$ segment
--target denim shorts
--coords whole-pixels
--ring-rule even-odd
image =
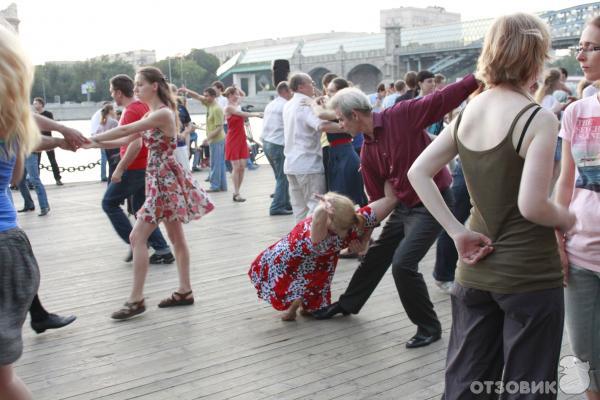
[[[600,391],[600,273],[571,264],[569,272],[568,282],[565,292],[566,320],[569,339],[574,355],[582,361],[579,374],[586,385],[586,372],[589,377],[589,390]],[[587,366],[585,362],[589,363],[589,371]]]

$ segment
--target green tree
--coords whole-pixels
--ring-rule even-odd
[[[217,70],[220,65],[219,59],[215,56],[201,49],[192,49],[189,54],[185,56],[186,59],[191,60],[195,62],[209,73],[215,75]]]
[[[32,90],[32,97],[46,97],[48,102],[53,102],[56,95],[60,96],[61,102],[67,101],[80,102],[87,100],[87,95],[81,93],[81,85],[88,81],[94,81],[96,85],[96,91],[90,95],[90,100],[97,102],[110,99],[109,84],[110,78],[118,74],[126,74],[133,77],[134,69],[130,64],[122,61],[110,62],[105,58],[100,60],[92,61],[77,62],[72,64],[60,64],[50,63],[40,66],[36,66],[35,78]]]
[[[556,68],[565,68],[570,76],[578,76],[582,75],[582,71],[580,67],[579,63],[576,59],[576,57],[573,53],[572,55],[570,55],[558,58],[548,65],[551,67]]]

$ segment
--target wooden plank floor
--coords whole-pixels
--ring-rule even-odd
[[[431,250],[421,266],[444,329],[443,339],[427,348],[408,350],[403,345],[416,332],[403,310],[389,272],[359,315],[322,322],[300,317],[297,322],[283,323],[269,306],[259,302],[246,274],[250,263],[260,251],[289,231],[293,224],[293,217],[268,217],[268,207],[274,182],[270,168],[265,164],[259,170],[247,172],[242,191],[249,200],[245,203],[232,203],[230,192],[213,194],[216,210],[204,218],[185,227],[192,258],[192,277],[197,303],[191,307],[167,310],[155,308],[158,301],[177,287],[176,266],[151,265],[146,287],[148,312],[132,321],[114,322],[108,316],[125,301],[131,282],[131,265],[122,261],[127,249],[114,232],[100,206],[105,185],[100,183],[67,184],[63,187],[47,186],[52,212],[44,219],[30,213],[20,217],[20,223],[29,235],[42,272],[40,297],[51,312],[77,315],[77,321],[69,327],[37,335],[25,325],[25,352],[17,364],[17,371],[33,391],[35,399],[249,399],[438,399],[442,392],[446,348],[451,321],[449,297],[433,287],[431,274],[435,254]],[[352,260],[341,260],[334,282],[333,298],[337,298],[345,288],[358,262]],[[206,172],[195,174],[200,181],[206,177]],[[17,206],[21,205],[20,195],[14,194]],[[570,354],[566,343],[562,352]]]

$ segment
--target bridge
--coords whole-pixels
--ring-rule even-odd
[[[276,58],[289,60],[292,71],[306,71],[318,84],[323,75],[329,72],[344,76],[367,92],[373,91],[379,82],[396,80],[407,71],[427,69],[435,73],[442,73],[451,79],[473,70],[481,49],[485,33],[493,22],[492,18],[425,27],[405,28],[396,25],[384,26],[384,33],[368,34],[352,37],[302,41],[289,44],[250,49],[238,53],[219,68],[218,75],[226,84],[234,83],[251,95],[272,89],[271,64]],[[537,13],[550,27],[553,49],[567,49],[576,45],[587,20],[591,17],[600,14],[600,2],[594,2],[557,10]]]

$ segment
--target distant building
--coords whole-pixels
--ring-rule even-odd
[[[360,33],[352,32],[328,32],[326,33],[320,33],[272,39],[263,39],[237,43],[232,43],[204,48],[203,50],[217,57],[221,63],[223,63],[242,51],[254,49],[295,44],[302,41],[313,41],[323,39],[331,39],[352,37],[356,37],[361,35]]]
[[[135,67],[138,67],[153,64],[156,62],[156,54],[155,50],[134,50],[126,52],[99,56],[91,58],[90,61],[97,61],[106,60],[110,62],[123,61],[128,63]]]
[[[20,21],[17,14],[17,7],[15,3],[11,3],[6,9],[0,11],[0,24],[14,31],[14,32],[18,32],[18,28]]]
[[[382,33],[388,27],[394,27],[409,28],[448,24],[461,22],[461,15],[458,13],[447,12],[443,7],[430,7],[424,8],[406,7],[380,10],[380,27]]]

